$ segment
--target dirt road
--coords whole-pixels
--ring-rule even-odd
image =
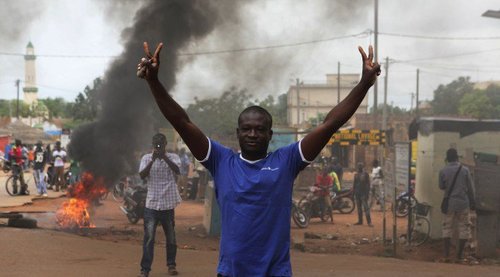
[[[137,276],[141,254],[142,230],[142,220],[136,225],[129,224],[119,209],[117,203],[109,199],[93,211],[93,220],[98,228],[85,232],[69,233],[56,230],[54,212],[65,199],[35,200],[32,205],[7,209],[26,212],[28,216],[36,218],[41,228],[35,229],[18,229],[5,227],[5,220],[0,220],[0,276]],[[465,266],[461,265],[418,261],[432,259],[426,256],[433,252],[436,257],[440,251],[440,246],[431,244],[424,250],[414,249],[408,252],[401,249],[401,259],[376,257],[384,254],[384,249],[379,242],[380,238],[380,214],[375,213],[375,228],[351,225],[355,220],[354,215],[335,215],[335,224],[323,223],[316,219],[306,231],[337,235],[337,240],[304,240],[304,230],[292,228],[292,237],[296,240],[302,239],[306,252],[295,250],[291,251],[294,276],[474,276],[499,276],[500,267],[496,265]],[[201,225],[203,212],[203,204],[198,202],[183,202],[176,211],[176,225],[178,245],[178,268],[182,276],[215,276],[217,258],[218,239],[206,236]],[[159,230],[155,259],[151,276],[166,276],[165,260],[164,236]],[[368,243],[359,243],[364,238],[368,239]]]

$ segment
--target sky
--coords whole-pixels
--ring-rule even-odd
[[[216,97],[231,86],[247,89],[256,98],[262,99],[269,94],[276,96],[285,93],[297,78],[306,83],[325,83],[325,74],[337,74],[337,62],[341,64],[341,73],[361,73],[361,61],[357,48],[358,44],[365,47],[374,42],[374,36],[367,33],[374,28],[374,0],[347,1],[311,0],[244,1],[236,14],[227,14],[232,18],[219,25],[207,36],[191,43],[180,51],[180,64],[177,74],[177,84],[170,93],[185,107],[195,98]],[[0,99],[14,99],[16,95],[15,79],[24,80],[24,54],[27,43],[31,41],[35,48],[39,98],[61,97],[70,102],[97,77],[102,77],[115,59],[122,53],[125,38],[123,31],[134,24],[134,15],[141,5],[148,5],[147,1],[50,0],[0,0]],[[487,10],[500,10],[498,1],[434,0],[379,0],[379,17],[378,56],[380,61],[390,57],[388,80],[388,103],[407,108],[411,105],[411,93],[416,92],[416,69],[420,68],[420,99],[432,99],[433,91],[441,84],[446,84],[461,76],[470,76],[472,81],[500,80],[500,66],[496,61],[500,60],[500,20],[480,16]],[[379,102],[383,102],[384,80],[388,73],[384,70],[378,81]],[[262,49],[214,54],[198,54],[212,51],[258,48]],[[369,93],[369,104],[373,105],[373,94]]]

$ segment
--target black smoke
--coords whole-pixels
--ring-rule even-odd
[[[155,0],[145,2],[135,15],[132,27],[125,29],[122,34],[124,50],[119,59],[115,60],[106,73],[103,85],[98,93],[102,101],[102,110],[97,121],[80,127],[73,133],[71,142],[68,149],[72,158],[81,162],[83,168],[98,176],[102,176],[110,183],[126,174],[137,172],[138,156],[138,151],[149,145],[155,128],[154,123],[158,110],[145,81],[136,78],[136,66],[140,58],[144,56],[142,45],[144,41],[149,42],[153,51],[157,43],[164,42],[161,58],[160,79],[168,91],[176,84],[176,73],[180,66],[177,54],[188,43],[204,37],[212,31],[219,20],[219,14],[215,1],[193,0]]]

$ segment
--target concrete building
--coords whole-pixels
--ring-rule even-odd
[[[25,62],[25,87],[23,88],[24,96],[24,102],[31,107],[36,106],[38,99],[38,89],[36,86],[36,69],[35,64],[36,56],[35,56],[33,44],[29,42],[26,48],[26,55],[24,56]]]
[[[316,84],[307,84],[301,83],[297,85],[290,86],[287,93],[287,122],[290,127],[299,127],[312,119],[317,118],[322,114],[325,115],[336,105],[345,98],[359,81],[359,74],[341,74],[339,83],[337,74],[326,74],[326,83]],[[366,114],[368,110],[368,99],[366,96],[356,113]]]
[[[444,193],[438,188],[438,180],[439,172],[445,165],[445,156],[447,149],[451,147],[457,149],[461,162],[468,166],[474,163],[473,158],[473,153],[487,153],[495,155],[500,155],[500,120],[483,120],[427,117],[428,118],[421,118],[414,124],[410,128],[410,139],[414,139],[418,138],[418,147],[416,181],[415,195],[419,202],[426,203],[431,206],[429,217],[431,224],[431,239],[441,238],[442,234],[442,215],[440,210],[440,206]],[[478,194],[476,200],[479,209],[484,202]],[[476,192],[481,190],[481,184],[476,184]]]

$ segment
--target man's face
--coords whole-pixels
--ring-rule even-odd
[[[239,125],[237,129],[237,135],[242,153],[262,155],[266,154],[269,143],[272,137],[272,132],[269,120],[266,116],[260,113],[251,111],[241,115]]]
[[[164,153],[165,151],[166,145],[167,145],[166,141],[158,139],[154,139],[153,142],[153,148],[154,152],[160,153]]]

